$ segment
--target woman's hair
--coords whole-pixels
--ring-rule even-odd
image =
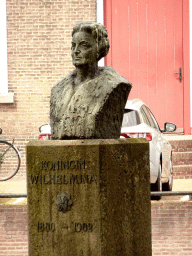
[[[98,62],[101,58],[106,56],[109,51],[109,46],[110,48],[109,42],[107,30],[105,26],[101,24],[93,22],[81,22],[74,26],[72,33],[72,37],[76,32],[84,31],[91,34],[96,40],[98,52],[97,56],[97,60]]]

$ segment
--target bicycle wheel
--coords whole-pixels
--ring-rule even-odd
[[[20,165],[21,158],[20,157],[20,153],[18,149],[12,144],[6,141],[0,141],[0,181],[5,181],[11,178],[18,172]]]

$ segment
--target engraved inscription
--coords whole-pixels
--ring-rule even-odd
[[[41,222],[37,222],[37,230],[38,232],[49,231],[53,231],[51,232],[55,231],[55,225],[52,221],[52,223],[46,222],[48,223]]]
[[[77,232],[92,232],[93,230],[93,224],[91,223],[79,223],[77,222],[73,224],[74,227],[74,231]],[[50,232],[48,231],[54,232],[55,230],[55,224],[52,222],[37,222],[37,231],[39,232],[43,232],[45,231]],[[67,224],[59,226],[63,229],[67,229],[69,228]]]
[[[90,184],[93,182],[97,182],[95,175],[91,174],[92,175],[76,175],[70,174],[70,176],[55,174],[53,175],[49,174],[46,175],[31,175],[29,176],[31,184],[39,184],[37,183],[44,184],[74,184],[72,183],[80,184],[86,184],[84,183]]]
[[[47,171],[52,173],[41,174],[37,175],[33,175],[33,174],[29,175],[29,180],[31,184],[75,184],[73,183],[80,184],[86,184],[84,183],[90,184],[93,182],[97,182],[95,175],[91,174],[81,174],[75,175],[77,174],[71,174],[67,173],[67,175],[65,174],[53,173],[52,171],[71,169],[72,170],[79,169],[80,170],[87,168],[85,165],[85,160],[79,160],[65,161],[60,160],[56,161],[41,161],[40,164],[40,170],[43,171]]]
[[[75,183],[80,184],[85,183],[89,183],[89,185],[92,181],[96,182],[96,179],[94,175],[93,174],[89,175],[72,175],[71,173],[70,178],[70,184]]]
[[[67,225],[63,226],[65,225],[62,225],[61,228],[68,229],[68,226]]]
[[[85,169],[85,160],[79,160],[65,161],[60,160],[56,161],[41,161],[41,170],[52,171],[58,170],[71,169]]]
[[[36,183],[47,184],[66,184],[69,182],[67,181],[66,180],[66,175],[60,175],[56,174],[52,175],[50,174],[48,175],[30,175],[30,180],[32,184],[38,184]]]
[[[86,232],[86,231],[91,232],[93,231],[93,227],[92,223],[82,223],[84,224],[78,223],[74,223],[74,231],[77,232],[83,231]]]

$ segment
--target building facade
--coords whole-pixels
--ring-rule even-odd
[[[39,127],[44,124],[49,123],[49,105],[51,89],[54,85],[73,69],[70,52],[72,27],[79,22],[85,20],[96,21],[96,4],[95,0],[84,0],[86,1],[72,0],[67,1],[59,0],[6,0],[7,12],[7,36],[8,88],[9,96],[1,93],[0,102],[0,126],[3,131],[1,138],[15,138],[15,143],[19,148],[21,152],[22,164],[18,174],[15,176],[19,179],[26,177],[25,148],[27,142],[33,140],[37,140],[39,133]],[[6,85],[0,84],[1,91]],[[14,94],[13,101],[9,94]]]
[[[2,53],[8,51],[2,67],[8,66],[9,69],[1,69],[2,77],[8,71],[8,80],[3,80],[0,86],[0,126],[3,131],[1,138],[15,138],[15,144],[20,148],[22,159],[22,165],[18,174],[17,178],[26,178],[25,149],[26,143],[31,140],[37,140],[40,126],[49,122],[49,106],[51,87],[73,69],[70,52],[71,42],[71,32],[74,25],[81,21],[97,21],[106,25],[109,33],[111,48],[108,56],[105,60],[105,65],[110,65],[134,84],[130,97],[132,98],[139,97],[147,103],[154,113],[160,123],[161,129],[164,122],[169,121],[178,122],[179,132],[191,133],[190,112],[191,107],[190,90],[189,57],[189,2],[182,0],[163,1],[165,5],[161,5],[162,1],[152,0],[139,1],[127,0],[120,1],[116,0],[71,0],[67,1],[61,0],[2,0],[1,11],[6,5],[7,29],[7,42]],[[173,55],[173,70],[167,70]],[[168,22],[172,16],[172,24]],[[164,65],[165,55],[168,57]],[[100,61],[100,65],[104,65],[104,61]],[[182,80],[180,83],[180,67]],[[172,39],[172,45],[168,44]],[[165,77],[171,77],[171,81]],[[153,51],[153,55],[148,54]],[[173,13],[169,12],[174,9]]]

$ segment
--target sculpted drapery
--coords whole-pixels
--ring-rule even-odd
[[[75,88],[73,81],[75,74],[75,70],[61,81],[52,89],[51,100],[51,117],[52,137],[55,139],[96,138],[118,138],[120,135],[120,131],[125,103],[127,99],[127,95],[131,87],[127,80],[121,76],[111,67],[99,68],[99,76],[82,84],[76,89]]]
[[[118,138],[120,135],[120,131],[123,117],[124,109],[131,87],[131,83],[120,75],[111,67],[98,67],[98,61],[108,53],[109,49],[109,42],[106,28],[103,25],[92,22],[82,22],[73,27],[71,53],[73,63],[76,68],[62,80],[54,86],[51,93],[50,110],[50,122],[52,134],[52,139],[105,139]]]

